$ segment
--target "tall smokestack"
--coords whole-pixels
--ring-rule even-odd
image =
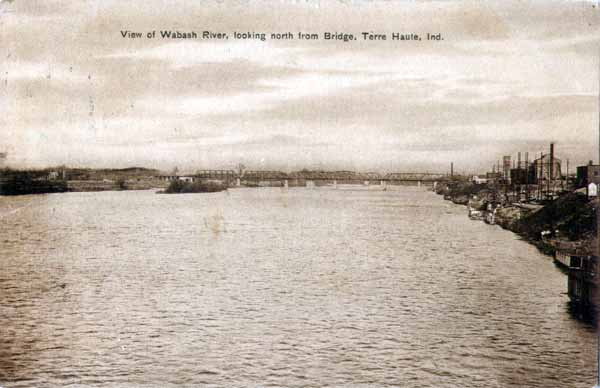
[[[517,163],[517,168],[520,169],[521,169],[521,152],[518,152]]]
[[[454,174],[454,169],[453,162],[451,162],[451,170],[450,174],[452,178]]]
[[[529,185],[529,157],[528,152],[529,151],[525,152],[525,160],[526,178],[526,184]],[[528,186],[527,185],[527,190],[529,190]]]
[[[554,161],[554,143],[551,143],[550,146],[550,160],[549,171],[549,179],[552,180],[553,180],[554,176],[553,177]]]
[[[507,156],[503,156],[503,177],[508,180],[509,176],[510,176],[511,162],[511,156],[509,155],[505,155]]]

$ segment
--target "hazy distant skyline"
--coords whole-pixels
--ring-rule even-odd
[[[7,152],[9,165],[33,167],[60,165],[99,167],[141,166],[166,169],[232,168],[240,162],[253,169],[289,169],[310,168],[397,171],[447,171],[452,160],[458,171],[482,171],[505,155],[528,151],[531,159],[555,141],[558,158],[570,159],[571,167],[598,158],[598,100],[600,41],[600,12],[595,1],[518,1],[328,2],[204,1],[196,2],[172,1],[117,2],[0,0],[0,153]],[[442,42],[380,42],[288,41],[232,40],[233,32],[360,32],[442,33]],[[230,40],[123,39],[121,29],[146,33],[153,30],[209,31],[229,33]]]

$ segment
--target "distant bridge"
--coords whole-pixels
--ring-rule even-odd
[[[331,171],[318,171],[304,170],[287,173],[281,171],[261,170],[248,170],[241,173],[231,170],[198,170],[196,173],[184,176],[168,175],[161,178],[168,180],[178,179],[193,180],[205,180],[210,179],[239,184],[243,182],[257,184],[261,182],[272,182],[277,181],[283,184],[292,183],[296,185],[308,182],[328,182],[336,184],[351,183],[368,183],[373,182],[390,184],[407,182],[420,183],[432,183],[438,181],[444,181],[449,178],[448,174],[438,173],[403,172],[382,174],[375,172]]]
[[[367,181],[404,182],[428,182],[441,181],[447,179],[447,174],[421,173],[394,173],[382,174],[375,172],[362,172],[340,171],[326,172],[328,171],[298,171],[288,174],[288,179],[293,179],[317,181],[336,181],[340,182],[349,181],[358,181],[362,182]]]
[[[238,173],[232,170],[199,170],[191,176],[201,179],[214,179],[226,181],[233,180],[238,178]]]

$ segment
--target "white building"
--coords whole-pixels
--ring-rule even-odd
[[[472,182],[476,184],[484,184],[488,182],[488,179],[486,178],[479,177],[478,175],[474,175],[472,178]]]
[[[598,195],[598,185],[592,182],[588,186],[588,197],[597,197]]]

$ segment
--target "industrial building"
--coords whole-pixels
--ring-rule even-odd
[[[531,183],[530,179],[530,175],[531,175],[526,168],[514,168],[510,170],[510,181],[512,184],[519,185],[523,185]]]
[[[562,179],[561,164],[561,160],[552,156],[547,154],[533,161],[530,167],[529,171],[529,175],[531,179],[532,179],[530,183],[538,184],[549,180],[553,181]]]
[[[595,183],[596,185],[600,184],[600,165],[594,165],[591,160],[588,165],[582,166],[577,167],[577,179],[576,181],[577,187],[585,187],[591,183]]]

